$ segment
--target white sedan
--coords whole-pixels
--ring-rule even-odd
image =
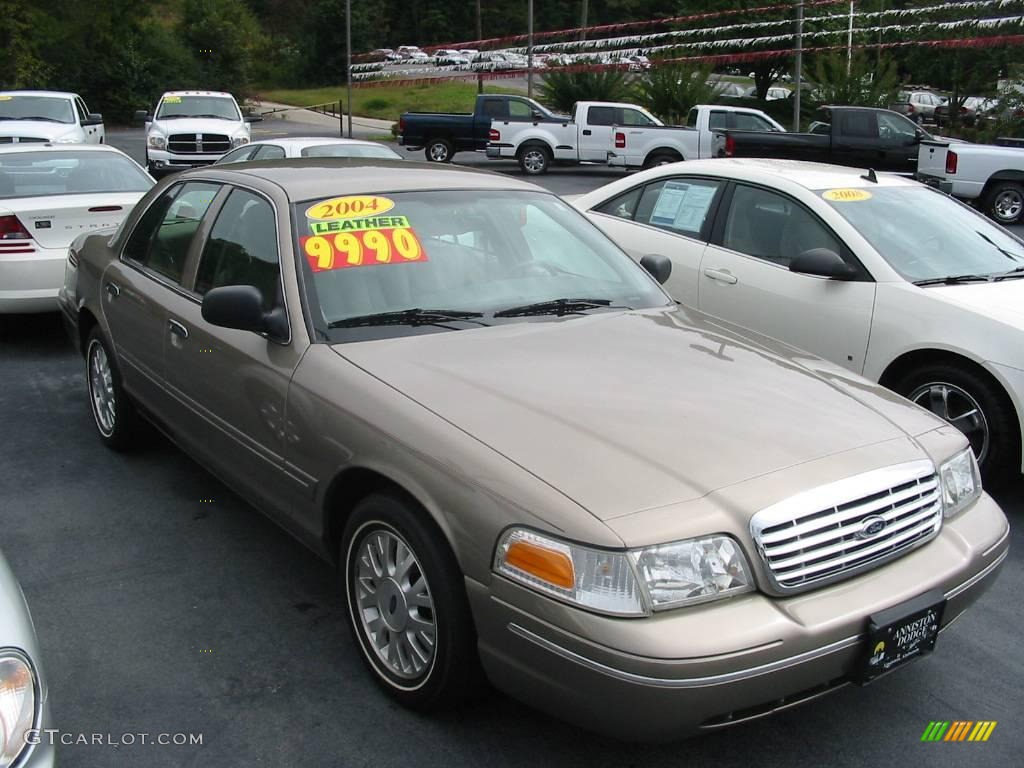
[[[65,145],[0,145],[0,313],[57,311],[57,291],[63,283],[64,269],[71,243],[79,235],[118,226],[142,196],[156,183],[138,164],[121,151],[106,145]]]
[[[956,200],[908,179],[847,168],[789,161],[718,159],[665,165],[619,180],[572,201],[637,260],[649,252],[669,256],[674,267],[665,288],[681,303],[813,353],[890,388],[938,414],[966,434],[988,478],[1016,475],[1022,470],[1021,441],[1024,411],[1024,278],[1024,242]],[[786,398],[785,392],[758,395]]]
[[[372,158],[388,160],[403,160],[402,156],[387,146],[376,142],[363,140],[327,137],[290,137],[255,141],[227,153],[214,164],[222,164],[248,161],[306,157],[357,158]]]

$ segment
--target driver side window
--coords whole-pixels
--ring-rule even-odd
[[[508,104],[509,118],[517,120],[527,120],[532,118],[532,109],[527,103],[516,100],[509,100]]]

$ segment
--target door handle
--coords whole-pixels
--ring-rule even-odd
[[[737,277],[727,270],[708,268],[704,269],[704,275],[707,277],[720,282],[728,284],[735,284],[739,281]]]
[[[168,319],[168,328],[171,333],[183,339],[187,339],[189,335],[188,329],[181,323],[173,319]]]
[[[589,129],[585,129],[581,132],[584,136],[588,136],[592,135],[592,131]]]
[[[119,286],[117,284],[108,281],[105,285],[105,290],[111,300],[119,296],[120,290]]]

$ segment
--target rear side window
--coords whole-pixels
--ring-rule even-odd
[[[878,138],[878,123],[875,113],[871,112],[840,112],[842,133],[850,137],[865,138]]]
[[[615,123],[615,108],[603,106],[592,106],[588,108],[588,124],[593,125],[610,126]]]
[[[524,102],[516,100],[509,100],[508,105],[509,117],[515,119],[530,119],[532,116],[532,111],[529,105]]]
[[[506,101],[497,99],[484,99],[483,110],[485,115],[494,119],[505,119],[508,115],[508,107]]]
[[[709,116],[709,128],[712,130],[723,130],[727,128],[727,113],[722,111],[712,111]]]
[[[686,124],[686,127],[696,128],[698,124],[699,113],[696,108],[692,108],[688,113]]]
[[[195,182],[175,186],[153,204],[145,213],[129,239],[124,252],[125,257],[145,266],[175,282],[180,284],[191,245],[203,216],[219,190],[219,185]]]
[[[276,225],[273,207],[263,198],[244,190],[236,189],[230,193],[213,226],[200,259],[194,291],[202,296],[212,288],[233,285],[252,285],[261,292],[264,309],[268,311],[281,303],[279,256]]]
[[[690,237],[699,238],[708,221],[713,202],[720,186],[719,182],[700,179],[671,179],[647,185],[635,214],[636,221]]]
[[[735,128],[739,130],[760,131],[773,131],[776,129],[770,123],[759,116],[746,113],[737,113],[734,115],[735,121]]]
[[[637,187],[596,207],[594,210],[598,212],[624,219],[633,219],[635,212],[643,191],[643,187]]]

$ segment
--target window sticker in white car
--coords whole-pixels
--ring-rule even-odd
[[[182,100],[180,96],[168,96],[163,99],[163,103],[168,104],[170,103],[173,104],[181,103]]]
[[[872,195],[869,191],[861,189],[848,188],[846,189],[834,189],[828,190],[822,193],[822,198],[832,202],[858,202],[871,199]]]
[[[670,181],[665,183],[650,219],[651,224],[665,226],[675,229],[693,232],[700,231],[711,203],[717,191],[716,187]]]
[[[321,201],[305,210],[312,235],[300,237],[300,244],[313,272],[364,266],[427,261],[427,256],[421,243],[407,217],[400,215],[382,215],[392,210],[396,204],[391,199],[374,196],[348,196]]]

